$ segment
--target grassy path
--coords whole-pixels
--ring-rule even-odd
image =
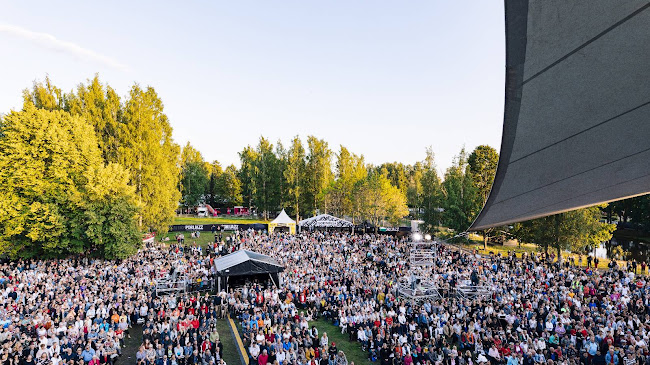
[[[495,255],[500,254],[503,256],[507,256],[509,252],[515,252],[518,258],[521,258],[523,253],[530,254],[535,253],[540,254],[539,247],[533,244],[526,243],[519,245],[494,245],[488,244],[487,251],[483,246],[483,242],[472,241],[470,244],[465,242],[456,244],[456,245],[468,250],[476,251],[480,254],[489,256],[491,254]],[[586,255],[582,255],[582,265],[579,265],[579,255],[565,251],[562,251],[563,260],[567,260],[573,257],[577,266],[587,267],[587,262]],[[611,260],[607,258],[599,258],[599,269],[608,269],[608,265]],[[622,260],[616,260],[620,267],[625,267],[628,261]],[[557,251],[549,249],[549,252],[555,253]],[[640,273],[640,266],[638,270]]]
[[[165,234],[161,234],[156,237],[156,241],[161,241],[165,237],[169,238],[169,240],[164,242],[168,244],[177,244],[176,237],[179,233],[183,233],[185,237],[185,245],[189,247],[190,246],[195,243],[200,246],[204,249],[203,253],[206,253],[205,248],[210,244],[214,242],[214,234],[208,231],[209,232],[202,232],[198,238],[191,238],[191,232],[170,232]],[[227,237],[232,235],[232,232],[221,232],[223,240],[225,242]]]
[[[223,358],[227,365],[241,364],[241,360],[237,349],[237,345],[231,331],[228,323],[228,319],[218,319],[216,326],[220,336],[220,340],[223,345]]]
[[[355,365],[366,365],[375,364],[367,359],[367,353],[361,350],[361,345],[357,342],[353,342],[349,341],[349,333],[341,334],[340,328],[335,326],[323,319],[318,319],[320,320],[310,322],[310,326],[314,325],[318,330],[320,335],[326,332],[331,342],[335,342],[337,348],[345,353],[349,363],[354,362]]]
[[[142,343],[142,335],[143,333],[141,325],[136,324],[129,330],[131,338],[124,338],[124,344],[125,346],[122,350],[122,355],[118,359],[117,364],[136,364],[136,354],[138,350]]]

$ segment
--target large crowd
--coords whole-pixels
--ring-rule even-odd
[[[49,364],[91,365],[135,362],[140,365],[200,365],[223,364],[223,347],[215,323],[228,315],[238,320],[249,359],[253,365],[348,365],[352,363],[325,332],[319,331],[313,321],[329,321],[371,360],[380,364],[511,365],[566,364],[599,365],[649,365],[650,297],[644,276],[615,266],[598,270],[555,262],[538,254],[498,256],[481,256],[442,245],[435,247],[434,264],[418,270],[442,289],[445,297],[414,302],[399,297],[396,283],[411,272],[408,241],[389,236],[327,232],[268,235],[250,231],[236,234],[228,244],[215,243],[207,253],[196,247],[173,244],[142,249],[135,257],[118,262],[79,258],[60,260],[24,260],[0,264],[0,363],[16,365]],[[286,266],[277,283],[269,279],[257,280],[221,292],[211,291],[214,283],[213,258],[236,249],[246,249],[270,255]],[[134,359],[125,361],[121,357],[125,340],[135,324],[142,327],[142,342]],[[185,278],[190,293],[156,293],[156,283],[171,276]],[[470,282],[488,288],[491,294],[474,298],[457,297],[453,289]]]
[[[0,264],[0,364],[19,365],[92,365],[136,362],[143,365],[202,364],[219,364],[221,348],[211,312],[205,308],[210,299],[198,294],[178,297],[170,294],[164,297],[156,296],[156,283],[162,278],[167,277],[174,268],[183,267],[187,287],[197,292],[210,286],[212,256],[202,256],[196,246],[184,248],[155,246],[142,249],[135,256],[120,262],[80,257],[55,260],[22,260]],[[143,342],[136,359],[120,360],[126,339],[131,337],[130,329],[136,324],[143,327]],[[209,347],[203,343],[206,338],[211,342]],[[184,346],[181,355],[178,351],[178,345]],[[198,349],[200,361],[195,357]]]
[[[436,249],[434,265],[419,270],[447,293],[444,298],[409,302],[396,294],[397,281],[409,274],[409,242],[388,236],[324,233],[270,236],[248,233],[240,238],[239,247],[263,253],[276,258],[286,267],[278,287],[252,283],[228,294],[233,313],[240,319],[252,363],[261,364],[348,364],[346,357],[326,335],[310,325],[310,321],[322,318],[336,325],[352,341],[357,341],[369,360],[384,364],[445,364],[449,365],[498,364],[516,365],[551,364],[618,365],[650,364],[648,345],[650,330],[650,297],[644,276],[613,266],[606,270],[577,267],[566,261],[560,263],[540,254],[482,256],[441,245]],[[454,295],[454,288],[472,283],[489,289],[491,294],[470,299]]]

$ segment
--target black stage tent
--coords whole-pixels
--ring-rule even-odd
[[[276,260],[269,256],[245,250],[240,250],[219,258],[214,261],[214,265],[217,276],[217,283],[218,289],[227,288],[229,281],[233,278],[238,280],[271,278],[274,284],[279,285],[279,280],[278,273],[284,271],[284,267]]]

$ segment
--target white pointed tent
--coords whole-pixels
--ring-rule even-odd
[[[288,216],[284,209],[283,209],[281,213],[271,222],[270,222],[268,226],[268,231],[270,235],[277,227],[288,227],[291,234],[296,234],[296,222]]]

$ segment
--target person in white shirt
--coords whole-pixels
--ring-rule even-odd
[[[489,348],[488,355],[489,356],[498,362],[501,358],[500,359],[500,354],[497,348],[496,349],[496,344]]]
[[[276,359],[280,365],[283,365],[285,361],[286,357],[286,354],[284,350],[283,349],[279,349],[281,350],[276,354]]]
[[[325,347],[329,346],[329,339],[326,332],[323,332],[323,334],[321,337],[320,341],[320,345],[321,347]]]
[[[249,353],[251,357],[256,361],[254,361],[256,364],[257,360],[257,359],[260,353],[260,349],[259,345],[255,342],[251,342],[251,344],[249,347]]]

